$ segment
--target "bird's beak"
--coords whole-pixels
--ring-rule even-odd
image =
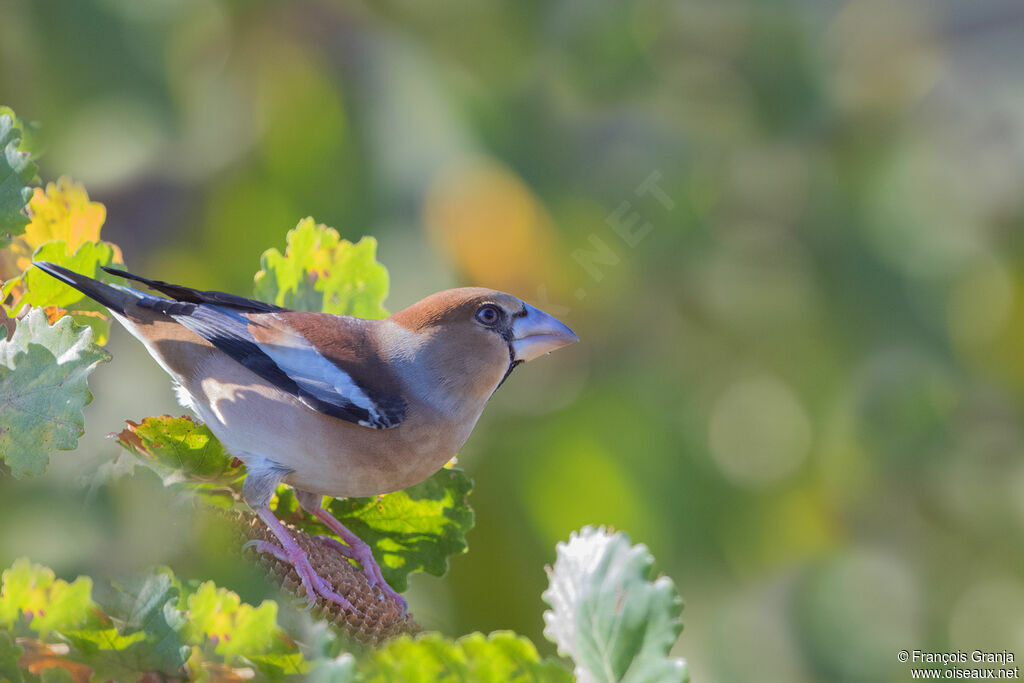
[[[577,335],[567,326],[552,316],[525,303],[526,315],[515,319],[512,327],[513,337],[512,346],[515,361],[528,361],[557,349],[579,341]]]

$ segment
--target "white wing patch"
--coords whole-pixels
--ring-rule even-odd
[[[274,361],[276,365],[306,391],[316,398],[325,402],[335,404],[339,398],[369,413],[371,421],[361,420],[357,424],[369,427],[384,420],[379,408],[348,374],[318,352],[302,334],[292,329],[282,326],[274,329],[274,343],[263,342],[259,344],[261,350]]]

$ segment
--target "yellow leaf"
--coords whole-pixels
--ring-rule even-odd
[[[68,245],[68,252],[72,253],[85,242],[99,242],[100,231],[106,216],[106,208],[102,203],[90,201],[85,187],[64,176],[55,183],[49,183],[45,190],[36,187],[28,208],[31,221],[22,237],[29,248],[29,254],[19,254],[26,262],[18,264],[22,270],[26,270],[31,259],[31,251],[45,243],[54,240],[64,240]]]

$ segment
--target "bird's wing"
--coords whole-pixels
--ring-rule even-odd
[[[352,356],[348,359],[333,359],[311,343],[303,333],[277,313],[249,311],[236,306],[173,300],[147,296],[137,304],[167,315],[276,387],[292,394],[316,411],[366,427],[384,429],[395,427],[405,419],[406,406],[396,383],[385,376],[377,380],[360,365],[375,364],[386,371],[379,359]],[[286,312],[287,315],[312,318],[332,328],[333,337],[344,346],[363,347],[366,321],[338,316]]]
[[[249,315],[249,330],[264,352],[300,387],[303,399],[318,410],[371,428],[386,429],[399,425],[406,417],[407,402],[402,398],[402,390],[391,369],[379,356],[371,332],[374,321],[335,315],[286,311],[281,313]]]
[[[53,264],[38,261],[35,265],[111,309],[137,337],[144,338],[150,326],[136,327],[133,313],[144,308],[171,318],[268,382],[293,395],[318,412],[374,429],[392,428],[404,421],[407,407],[400,384],[378,354],[370,327],[373,321],[331,315],[295,312],[259,301],[215,291],[203,291],[146,278],[113,268],[104,268],[108,273],[138,281],[173,298],[167,299],[119,285],[103,283]],[[154,349],[155,339],[144,339],[151,353],[167,368],[166,363]]]

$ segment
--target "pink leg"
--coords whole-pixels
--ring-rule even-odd
[[[310,608],[317,601],[317,594],[330,602],[336,603],[345,609],[355,612],[354,608],[348,600],[335,592],[329,582],[318,575],[312,567],[307,554],[295,541],[267,505],[255,506],[256,513],[268,527],[283,548],[279,548],[266,541],[249,541],[244,547],[254,546],[258,551],[270,554],[294,567],[300,578],[305,589]]]
[[[321,504],[306,509],[312,514],[348,545],[344,545],[333,538],[325,536],[316,536],[321,540],[336,548],[342,554],[359,562],[371,586],[380,586],[381,590],[390,597],[405,610],[407,606],[405,599],[387,584],[369,546],[349,530],[338,520],[329,513]]]

